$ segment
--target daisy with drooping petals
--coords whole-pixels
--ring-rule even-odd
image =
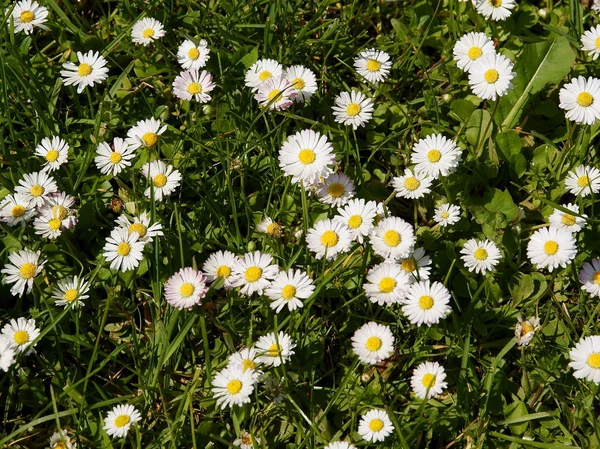
[[[580,272],[578,277],[581,284],[581,288],[592,296],[600,296],[600,259],[594,259],[589,262],[586,262],[583,266]]]
[[[515,6],[515,0],[477,0],[476,8],[479,13],[483,15],[487,19],[491,19],[495,21],[505,20],[511,15],[511,11]]]
[[[115,221],[118,226],[127,229],[129,234],[136,232],[138,235],[138,240],[143,243],[148,244],[152,242],[154,237],[161,236],[163,235],[161,223],[152,223],[150,215],[146,211],[142,211],[138,216],[134,216],[131,221],[125,214],[120,215]]]
[[[302,300],[305,300],[311,296],[315,289],[312,281],[304,271],[300,270],[289,269],[287,272],[282,271],[274,278],[270,286],[265,290],[265,294],[271,301],[271,307],[278,314],[286,305],[288,310],[292,311],[298,308],[302,308],[303,304]]]
[[[310,251],[315,253],[315,259],[321,259],[324,257],[328,260],[332,260],[339,254],[349,250],[351,243],[351,233],[347,226],[343,223],[334,221],[330,219],[325,219],[316,223],[308,232],[306,238],[306,243]]]
[[[265,288],[269,286],[279,270],[278,264],[272,264],[273,260],[271,255],[257,251],[245,254],[242,258],[238,259],[233,267],[233,271],[231,285],[234,287],[241,287],[240,294],[250,296],[255,293],[262,295]]]
[[[279,238],[283,236],[282,227],[279,223],[273,221],[270,217],[264,217],[257,225],[256,230],[268,235],[274,238]]]
[[[26,35],[31,34],[36,26],[42,29],[49,29],[43,24],[47,21],[48,11],[46,7],[39,5],[36,1],[28,0],[21,0],[15,4],[10,17],[8,18],[7,23],[10,23],[11,16],[14,23],[14,32],[15,34],[23,30]]]
[[[111,262],[110,268],[122,271],[126,271],[136,269],[143,257],[143,251],[145,244],[139,240],[139,235],[135,232],[129,234],[126,228],[117,227],[113,230],[108,238],[104,247],[104,256],[107,261]]]
[[[428,280],[429,278],[431,268],[430,267],[432,261],[430,257],[426,255],[423,248],[416,248],[409,257],[400,259],[399,262],[402,270],[409,275],[409,279],[411,282],[422,280]]]
[[[471,272],[475,271],[476,273],[485,275],[486,272],[494,270],[501,257],[500,251],[494,242],[487,240],[482,241],[474,239],[469,239],[464,245],[460,252],[462,254],[461,258],[468,269]]]
[[[580,165],[568,173],[565,182],[566,189],[572,194],[577,196],[580,195],[583,197],[587,196],[593,193],[598,193],[600,190],[600,171],[594,167],[588,166]]]
[[[470,32],[464,35],[458,40],[453,49],[454,58],[457,62],[457,66],[461,69],[468,72],[474,62],[483,56],[488,54],[492,54],[496,52],[493,41],[483,33]]]
[[[332,145],[329,141],[326,136],[312,130],[303,130],[292,135],[283,143],[279,153],[279,164],[285,174],[292,177],[292,182],[295,183],[302,181],[307,185],[312,184],[322,177],[325,178],[334,171],[329,166],[335,164],[336,160]]]
[[[532,341],[536,331],[540,329],[540,322],[539,318],[535,317],[531,317],[527,320],[523,320],[523,318],[519,315],[517,318],[518,322],[515,328],[515,336],[518,345],[523,347],[528,345]]]
[[[143,18],[134,24],[131,33],[133,42],[139,44],[146,46],[152,42],[162,37],[166,34],[162,24],[157,20],[153,18]]]
[[[69,437],[65,433],[61,431],[56,431],[58,432],[54,432],[49,441],[50,446],[46,449],[76,449],[78,444],[72,443]]]
[[[189,101],[193,99],[200,103],[208,103],[211,99],[209,93],[214,89],[215,85],[212,81],[213,79],[212,75],[208,72],[204,70],[199,73],[197,69],[192,69],[180,73],[175,79],[173,83],[173,91],[174,95],[183,100]]]
[[[5,274],[4,282],[7,284],[14,284],[11,289],[12,296],[21,296],[25,293],[30,293],[33,286],[34,278],[41,272],[46,261],[41,256],[41,251],[32,251],[28,249],[24,249],[19,251],[14,252],[9,255],[9,263],[5,265],[1,272]]]
[[[415,396],[422,399],[429,399],[442,393],[447,388],[447,383],[445,382],[446,374],[444,369],[438,362],[423,362],[414,370],[411,380],[411,384]]]
[[[394,345],[395,339],[389,327],[384,325],[373,322],[367,322],[352,335],[352,343],[353,351],[358,357],[361,362],[368,364],[375,364],[391,356],[394,351]]]
[[[375,253],[385,259],[399,259],[408,257],[412,251],[416,240],[413,227],[409,223],[402,219],[397,217],[388,217],[381,220],[379,224],[371,231],[370,240],[372,246]]]
[[[186,308],[189,310],[196,305],[200,305],[208,289],[205,282],[206,278],[203,273],[190,267],[186,267],[181,269],[170,277],[165,284],[165,299],[170,305],[180,310]]]
[[[565,115],[567,119],[571,120],[577,123],[582,123],[590,125],[594,124],[600,117],[600,79],[590,77],[586,78],[580,75],[579,77],[572,79],[570,83],[564,85],[559,92],[559,107],[566,111]]]
[[[401,198],[414,199],[422,198],[427,194],[431,192],[431,186],[433,179],[428,176],[424,173],[415,171],[414,172],[407,168],[403,176],[393,178],[392,184],[396,193],[396,196]]]
[[[135,156],[135,150],[123,139],[116,137],[113,140],[112,148],[108,143],[104,142],[99,143],[96,152],[97,155],[94,160],[96,166],[104,175],[112,174],[112,176],[117,176],[122,170],[131,165],[131,161]]]
[[[255,98],[261,106],[266,107],[272,110],[284,110],[288,108],[293,104],[293,100],[295,96],[295,92],[288,80],[282,76],[269,79],[258,86]]]
[[[254,390],[254,386],[256,381],[253,376],[253,370],[243,370],[239,367],[227,366],[214,377],[211,389],[216,400],[216,404],[218,408],[223,408],[228,407],[233,408],[234,404],[240,406],[251,401],[250,397]]]
[[[170,164],[166,164],[160,160],[155,161],[144,164],[141,169],[142,174],[151,182],[152,186],[150,186],[145,190],[144,194],[147,198],[151,198],[153,192],[155,202],[156,201],[161,201],[172,194],[179,186],[182,178],[181,173]]]
[[[388,77],[391,68],[390,55],[386,52],[374,49],[368,49],[368,50],[360,52],[354,60],[354,67],[357,73],[372,83],[376,83],[384,81]]]
[[[568,365],[574,369],[574,377],[587,380],[592,381],[596,384],[600,384],[600,336],[595,335],[584,338],[578,342],[574,348],[570,350],[569,354],[571,361]]]
[[[313,94],[317,91],[316,75],[309,69],[300,65],[295,65],[286,69],[283,76],[290,82],[294,95],[293,99],[295,102],[302,103],[310,99]]]
[[[29,356],[33,351],[33,347],[38,343],[32,344],[34,341],[40,335],[40,331],[37,327],[34,319],[27,319],[20,317],[17,319],[11,319],[9,323],[5,324],[1,331],[3,337],[7,339],[13,346],[17,354],[22,353]]]
[[[335,98],[335,106],[333,106],[334,119],[337,122],[347,126],[352,126],[355,131],[360,126],[365,125],[372,117],[374,108],[373,101],[361,92],[354,90],[350,92],[343,92]]]
[[[237,256],[233,253],[225,250],[226,251],[218,251],[210,255],[203,265],[202,269],[207,278],[207,281],[213,283],[222,277],[224,281],[223,288],[228,289],[233,288],[232,282],[233,278],[232,273],[233,273],[233,269],[238,260]]]
[[[505,95],[509,89],[513,88],[511,81],[517,74],[513,72],[514,64],[506,57],[502,55],[494,53],[490,53],[478,59],[471,67],[469,73],[469,82],[474,94],[483,99],[494,100]]]
[[[447,288],[439,282],[421,281],[411,285],[403,302],[402,310],[412,324],[420,326],[424,324],[428,326],[439,323],[439,319],[444,319],[452,311],[449,303],[451,296]]]
[[[365,441],[372,442],[378,442],[383,441],[393,432],[394,427],[388,415],[384,410],[373,409],[361,416],[358,428],[358,432]]]
[[[253,91],[257,91],[259,86],[266,81],[274,78],[276,79],[281,77],[283,73],[283,66],[278,62],[271,59],[260,59],[250,67],[246,73],[245,78],[245,85],[252,88]]]
[[[348,176],[342,173],[333,173],[324,179],[317,187],[317,194],[321,202],[337,207],[342,206],[348,202],[355,194],[353,181]]]
[[[589,30],[584,32],[585,33],[581,36],[582,50],[587,51],[589,55],[593,57],[593,60],[596,60],[600,54],[600,25],[595,26],[597,27],[593,27]]]
[[[242,430],[240,433],[239,438],[234,441],[232,445],[240,447],[240,449],[254,449],[255,442],[258,448],[261,442],[261,439],[257,437],[253,437],[253,435],[246,431]]]
[[[368,236],[374,225],[373,223],[377,213],[377,203],[373,201],[366,202],[363,198],[358,198],[349,200],[345,207],[338,209],[338,215],[333,218],[333,220],[343,223],[349,228],[352,239],[362,244],[365,236]]]
[[[415,165],[415,172],[421,172],[437,180],[441,176],[447,176],[456,170],[461,160],[461,150],[453,141],[440,134],[433,134],[419,140],[412,148],[411,160]]]
[[[0,204],[0,220],[7,223],[10,226],[15,226],[20,223],[22,227],[25,226],[26,222],[34,216],[36,212],[35,205],[31,202],[29,197],[25,195],[16,193],[18,194],[10,194],[5,197]]]
[[[192,40],[187,39],[179,46],[177,56],[178,62],[184,70],[189,70],[193,69],[197,70],[205,66],[210,56],[210,51],[208,48],[206,40],[202,39],[200,40],[197,46]]]
[[[69,229],[75,227],[78,221],[75,212],[72,208],[76,201],[76,198],[63,192],[56,192],[47,196],[45,200],[45,205],[40,208],[40,213],[46,213],[48,208],[53,218],[56,218],[61,220],[62,229]]]
[[[140,421],[141,421],[141,415],[134,406],[130,404],[125,405],[119,405],[115,407],[109,412],[104,420],[105,424],[103,428],[109,436],[117,438],[124,438],[132,425]]]
[[[43,171],[23,175],[23,179],[19,179],[19,185],[15,187],[15,192],[23,195],[25,199],[29,200],[30,205],[37,207],[44,205],[46,198],[52,193],[56,192],[58,190],[55,180],[47,173]]]
[[[357,447],[350,443],[342,441],[336,441],[338,442],[333,442],[324,447],[324,449],[357,449],[355,448]]]
[[[35,154],[44,158],[45,162],[42,171],[52,171],[56,170],[67,161],[68,156],[69,146],[64,140],[54,135],[52,138],[44,138],[36,148],[35,150]]]
[[[583,214],[579,214],[579,206],[569,203],[566,205],[561,206],[570,212],[564,212],[556,208],[550,216],[549,219],[551,226],[562,228],[567,230],[572,233],[578,232],[585,226],[587,215]]]
[[[93,85],[102,83],[108,76],[107,60],[97,52],[91,50],[86,54],[79,52],[76,53],[78,64],[68,62],[63,64],[63,69],[60,73],[66,86],[73,85],[77,85],[77,93],[79,94],[88,86],[92,87]]]
[[[253,375],[256,381],[263,374],[258,368],[261,364],[257,350],[253,347],[245,348],[229,356],[228,363],[228,367],[230,367],[244,371],[249,370],[253,372]]]
[[[366,281],[363,285],[363,289],[371,302],[380,305],[391,305],[400,302],[405,296],[408,290],[411,281],[408,275],[401,269],[399,265],[391,263],[382,263],[367,272]]]
[[[259,360],[263,365],[277,367],[290,360],[292,355],[294,355],[294,349],[296,345],[291,337],[283,332],[281,330],[277,335],[273,333],[268,334],[261,337],[256,344],[256,348],[259,355]]]
[[[577,253],[576,243],[572,235],[569,231],[559,228],[551,227],[537,230],[531,237],[527,247],[527,255],[531,263],[537,266],[538,269],[547,268],[551,273],[555,268],[564,267],[574,259]]]
[[[163,134],[167,127],[166,125],[161,127],[161,122],[151,117],[150,119],[140,120],[131,128],[127,131],[127,143],[132,149],[136,149],[141,146],[152,147],[158,142],[159,136]]]
[[[84,279],[77,276],[70,278],[65,278],[58,281],[56,286],[52,292],[52,297],[56,299],[55,304],[56,306],[69,307],[67,306],[80,307],[84,305],[83,300],[89,297],[86,293],[89,291],[89,283],[84,281]]]
[[[435,209],[434,217],[434,221],[440,225],[438,226],[444,227],[452,225],[460,221],[460,216],[461,210],[459,206],[454,204],[444,203]]]
[[[0,335],[0,367],[3,371],[7,372],[12,365],[15,361],[14,357],[16,352],[15,347],[9,339],[5,335]]]

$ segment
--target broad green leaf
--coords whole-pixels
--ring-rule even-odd
[[[474,111],[468,121],[466,133],[467,140],[473,145],[477,145],[480,141],[485,139],[491,135],[494,126],[490,124],[491,118],[490,114],[487,110],[479,109]]]
[[[527,415],[528,413],[527,407],[525,403],[521,401],[517,401],[509,405],[505,409],[505,416],[507,420],[514,418],[520,418]],[[527,430],[528,422],[520,422],[522,423],[508,425],[512,434],[517,435],[521,435]]]
[[[496,137],[496,145],[500,153],[505,160],[509,160],[512,155],[520,153],[522,146],[522,142],[515,130],[510,130],[508,131],[499,133]]]

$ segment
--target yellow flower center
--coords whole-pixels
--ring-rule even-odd
[[[398,246],[401,242],[402,240],[401,236],[397,231],[393,230],[389,230],[384,233],[383,239],[386,245],[394,247]]]
[[[36,275],[37,269],[37,265],[27,262],[22,265],[21,266],[19,271],[21,278],[25,279],[27,280],[32,278]]]
[[[65,300],[70,303],[77,299],[78,295],[78,290],[76,289],[68,289],[64,294],[63,296],[64,300]]]
[[[44,194],[45,190],[41,185],[35,184],[37,185],[33,185],[30,189],[30,194],[35,197],[38,197]]]
[[[231,394],[235,394],[239,393],[242,388],[242,382],[236,379],[232,379],[234,380],[229,381],[227,387],[228,392]]]
[[[441,213],[441,217],[444,219],[447,219],[450,215],[448,211],[445,211]]]
[[[199,83],[195,82],[191,82],[187,87],[187,91],[191,94],[193,95],[202,93],[202,87]]]
[[[339,241],[339,237],[336,232],[329,230],[327,230],[322,234],[321,239],[321,243],[327,248],[335,246],[338,242]]]
[[[184,297],[186,298],[191,297],[195,290],[194,286],[190,283],[185,283],[180,286],[180,294]]]
[[[291,285],[287,284],[289,285],[284,286],[282,290],[282,298],[286,300],[290,300],[291,299],[295,296],[296,292],[297,291],[295,286]]]
[[[600,285],[600,271],[596,271],[593,276],[593,280],[596,284]]]
[[[557,242],[553,241],[549,240],[551,241],[547,241],[544,245],[544,250],[546,254],[551,256],[556,254],[558,252],[559,246]]]
[[[561,219],[561,223],[565,225],[566,226],[572,226],[574,225],[576,221],[576,217],[572,215],[568,214],[564,214]]]
[[[384,422],[380,419],[374,419],[370,421],[369,425],[369,429],[373,432],[379,432],[383,429],[384,425]]]
[[[241,434],[241,438],[240,438],[243,444],[248,446],[253,444],[252,436],[249,433],[245,432]]]
[[[21,345],[27,343],[29,340],[29,335],[27,331],[23,330],[17,330],[19,331],[15,332],[14,337],[13,337],[16,344]]]
[[[365,346],[369,351],[374,352],[380,349],[382,345],[382,341],[379,337],[373,336],[372,336],[367,339]]]
[[[55,231],[61,228],[62,222],[61,220],[57,218],[54,218],[48,221],[48,225],[49,229]]]
[[[279,345],[275,344],[273,344],[269,346],[267,353],[268,356],[273,357],[278,357],[282,349]]]
[[[158,135],[156,133],[152,132],[146,132],[142,137],[142,139],[146,145],[146,146],[150,147],[157,143],[158,139]]]
[[[256,266],[252,266],[248,268],[247,268],[245,272],[245,277],[246,281],[251,282],[255,282],[261,278],[263,271],[260,267]]]
[[[163,174],[159,174],[154,177],[153,182],[155,187],[160,188],[166,185],[167,181],[167,176]]]
[[[118,255],[119,255],[123,257],[128,256],[131,250],[131,246],[126,242],[123,242],[118,245],[117,250]]]
[[[79,65],[78,70],[78,74],[81,76],[87,76],[91,74],[92,73],[92,69],[91,65],[84,63],[83,63]]]
[[[12,217],[17,218],[23,216],[25,213],[25,207],[21,205],[16,205],[11,209],[11,213]]]
[[[434,374],[428,373],[424,375],[422,379],[422,383],[425,388],[430,388],[434,386],[435,385],[436,377]]]
[[[381,63],[379,61],[372,59],[370,59],[367,63],[367,70],[371,72],[375,72],[379,71],[381,67]]]
[[[478,260],[482,261],[487,259],[488,257],[488,253],[485,249],[481,248],[477,248],[474,253],[474,257]]]
[[[218,277],[222,277],[227,278],[229,277],[231,273],[231,269],[229,266],[223,265],[221,266],[219,266],[216,272],[216,276]]]
[[[292,82],[293,87],[297,90],[302,90],[305,86],[305,81],[300,78],[295,78]]]
[[[117,152],[113,152],[110,157],[110,162],[114,164],[118,164],[122,159],[122,155]]]
[[[274,89],[268,93],[268,100],[271,101],[272,101],[280,96],[281,92],[282,91],[278,89]]]
[[[494,69],[490,69],[485,72],[484,77],[485,81],[490,84],[495,83],[499,78],[499,72]]]
[[[587,107],[591,106],[594,102],[594,98],[590,93],[586,92],[581,92],[578,96],[576,101],[579,105],[583,107]]]
[[[413,191],[419,188],[420,184],[421,184],[419,180],[414,177],[410,177],[405,179],[404,183],[404,187],[408,190]]]
[[[379,283],[379,288],[382,293],[389,293],[393,291],[397,284],[396,280],[394,278],[388,277],[384,277]]]
[[[346,109],[346,112],[348,116],[353,117],[359,114],[361,110],[361,106],[355,103],[352,103],[348,105]]]
[[[358,215],[354,215],[350,217],[348,221],[348,225],[351,229],[355,229],[361,226],[363,222],[362,216]]]
[[[55,443],[52,449],[67,449],[66,444],[60,441]]]
[[[489,5],[490,5],[494,7],[500,7],[502,4],[502,0],[488,0]]]
[[[428,153],[427,157],[430,162],[434,163],[438,162],[441,158],[441,153],[439,150],[435,149],[431,149]]]
[[[199,50],[198,49],[194,47],[195,48],[191,48],[188,52],[188,57],[192,60],[196,60],[199,58],[200,54]]]
[[[523,336],[529,333],[534,331],[534,326],[528,321],[526,321],[521,324],[521,336]]]
[[[299,152],[298,157],[299,161],[305,165],[311,164],[315,161],[316,157],[316,153],[313,150],[309,149],[304,149]]]
[[[266,230],[267,234],[273,237],[277,237],[281,236],[281,226],[276,223],[272,223],[268,225]]]
[[[589,177],[586,175],[579,177],[577,181],[577,185],[580,187],[585,187],[589,186],[590,182]]]
[[[261,82],[263,82],[268,79],[272,77],[272,76],[271,72],[265,70],[260,73],[258,77]]]
[[[128,229],[128,233],[130,234],[134,232],[137,232],[140,238],[146,237],[145,236],[147,232],[147,228],[141,223],[137,222],[132,224],[131,224]]]
[[[419,297],[419,305],[422,309],[427,310],[431,309],[434,305],[434,301],[432,297],[427,295],[426,295]]]
[[[150,28],[146,28],[148,29],[144,30],[143,35],[144,38],[149,38],[153,37],[155,33],[154,29]]]
[[[27,23],[31,22],[34,18],[34,14],[32,11],[26,10],[28,11],[23,11],[20,16],[21,22],[26,23]]]
[[[250,359],[246,359],[242,361],[242,365],[243,369],[244,372],[249,369],[254,369],[256,368],[256,364],[251,360]]]
[[[411,273],[414,271],[415,271],[416,267],[415,263],[413,259],[406,259],[402,261],[401,266],[404,271]]]
[[[468,55],[469,59],[474,60],[475,60],[482,56],[483,54],[483,52],[481,48],[479,47],[471,47],[468,51]]]
[[[117,427],[121,427],[125,426],[130,423],[130,419],[129,415],[124,414],[119,416],[115,419],[114,424]]]
[[[340,183],[333,183],[328,186],[328,193],[331,197],[335,198],[339,198],[343,195],[345,191],[344,186]]]
[[[61,220],[65,219],[67,216],[68,212],[66,208],[64,206],[60,205],[56,205],[51,208],[52,213],[52,216]]]
[[[46,153],[45,159],[49,162],[54,162],[58,159],[59,155],[59,152],[53,148]]]
[[[600,368],[600,353],[591,353],[587,360],[589,366],[596,369]]]

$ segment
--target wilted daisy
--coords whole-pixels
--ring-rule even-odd
[[[479,13],[483,15],[487,19],[491,19],[495,21],[505,20],[511,15],[511,11],[515,6],[515,0],[477,0],[476,8]]]
[[[129,234],[136,232],[138,235],[138,240],[143,243],[148,244],[152,242],[154,237],[163,235],[161,224],[156,222],[152,224],[150,215],[145,210],[138,215],[130,219],[122,213],[115,221],[117,225],[126,229]]]
[[[13,345],[11,340],[9,340],[5,335],[0,335],[0,369],[6,372],[8,371],[10,367],[15,361],[14,357],[16,352],[15,345]]]
[[[595,26],[597,27],[593,27],[589,30],[584,32],[585,33],[581,36],[582,50],[587,51],[589,55],[593,57],[593,60],[596,60],[600,54],[600,25]]]
[[[445,382],[446,374],[444,368],[436,362],[423,362],[414,370],[411,380],[411,385],[414,393],[418,398],[425,399],[429,399],[442,393],[447,388],[447,383]]]
[[[5,274],[4,284],[14,284],[11,289],[12,296],[21,296],[25,293],[30,293],[33,286],[34,278],[41,272],[46,261],[41,256],[41,251],[32,251],[28,249],[24,249],[11,253],[8,257],[10,263],[5,265],[1,272]]]
[[[212,75],[208,72],[204,70],[199,73],[197,69],[192,69],[180,73],[175,79],[173,83],[173,91],[174,95],[181,99],[189,101],[193,99],[200,103],[208,103],[211,99],[210,92],[214,89],[215,85],[212,81],[213,79]]]
[[[31,34],[36,26],[42,29],[48,29],[44,24],[47,20],[48,12],[47,8],[38,4],[36,1],[26,0],[21,0],[15,4],[11,14],[7,21],[10,25],[11,16],[14,23],[14,32],[15,34],[23,30],[26,35]]]
[[[373,322],[367,322],[352,335],[352,343],[353,351],[363,363],[370,364],[375,364],[391,356],[394,351],[394,345],[395,339],[389,327],[384,325]]]
[[[44,138],[36,148],[35,150],[35,154],[44,158],[45,162],[41,171],[52,171],[56,170],[67,161],[68,156],[69,146],[64,140],[54,135],[52,138]]]
[[[306,238],[306,243],[310,251],[315,253],[315,258],[320,259],[324,257],[328,260],[332,260],[340,253],[348,251],[351,245],[352,237],[349,228],[343,223],[329,219],[323,219],[315,224],[308,232]]]
[[[17,319],[11,319],[10,322],[4,325],[1,332],[3,337],[5,337],[13,346],[17,354],[24,353],[27,355],[33,352],[33,348],[37,343],[32,345],[33,341],[40,335],[40,331],[37,327],[34,319],[27,319],[20,317]]]
[[[581,288],[588,293],[593,296],[600,296],[600,259],[594,259],[589,262],[586,262],[583,266],[580,272],[578,277],[581,284]]]
[[[295,92],[288,80],[282,76],[277,77],[273,77],[262,83],[258,86],[255,98],[261,106],[266,107],[272,110],[284,110],[288,108],[292,105],[295,96]]]
[[[234,266],[238,260],[237,256],[233,253],[229,251],[217,251],[209,256],[203,265],[202,269],[207,278],[207,281],[213,283],[222,277],[224,281],[223,288],[228,289],[234,288],[231,283],[233,278],[232,275]]]
[[[282,404],[286,399],[285,391],[282,384],[283,378],[279,378],[267,375],[262,375],[259,380],[264,383],[264,389],[270,397],[271,401],[275,404]]]
[[[365,441],[372,442],[378,442],[383,441],[393,432],[394,427],[388,415],[384,410],[373,409],[361,416],[358,428],[358,432]]]
[[[386,52],[374,49],[368,49],[368,50],[360,52],[354,61],[354,67],[359,75],[360,75],[372,83],[376,83],[384,81],[388,77],[391,68],[390,55]]]
[[[600,190],[600,171],[594,167],[588,166],[580,165],[568,173],[565,182],[566,189],[572,194],[577,196],[580,195],[583,197],[590,195],[592,193],[598,193]]]
[[[261,439],[257,437],[253,437],[253,435],[246,431],[242,430],[240,433],[239,438],[234,441],[232,445],[240,447],[240,449],[254,449],[255,443],[258,448],[261,442]]]
[[[580,75],[579,77],[572,79],[570,83],[564,85],[559,92],[559,107],[566,110],[565,117],[577,123],[582,123],[590,125],[594,124],[600,117],[600,79],[590,77],[586,78]]]
[[[135,156],[135,150],[123,139],[116,137],[113,140],[112,148],[108,143],[104,142],[99,143],[96,152],[97,155],[94,160],[96,166],[104,175],[112,174],[112,176],[117,176],[122,170],[131,165],[131,161]]]
[[[165,300],[172,306],[181,310],[185,308],[189,310],[195,305],[200,305],[208,289],[205,282],[206,278],[203,273],[190,267],[186,267],[181,269],[170,277],[165,284]]]
[[[380,305],[391,305],[399,302],[405,297],[411,281],[408,274],[402,270],[399,265],[391,263],[382,263],[367,272],[366,281],[363,285],[364,291],[371,302]]]
[[[411,283],[415,280],[425,280],[429,279],[430,272],[431,268],[429,267],[432,262],[430,257],[426,255],[423,248],[416,248],[409,257],[400,259],[399,261],[401,269],[410,276],[409,278]]]
[[[333,218],[333,220],[343,223],[349,228],[351,234],[352,240],[358,241],[359,243],[363,243],[364,237],[368,236],[374,225],[373,223],[377,213],[377,206],[376,202],[372,201],[367,202],[361,198],[349,199],[347,204],[342,208],[338,209],[338,215]]]
[[[571,361],[568,365],[574,369],[574,377],[587,380],[592,381],[596,384],[600,384],[600,336],[594,335],[583,338],[579,341],[574,348],[570,350],[569,354]]]
[[[462,254],[461,258],[469,271],[484,274],[489,271],[493,271],[495,267],[498,263],[501,257],[501,253],[495,243],[489,240],[483,240],[469,239],[464,245],[460,252]]]
[[[10,226],[15,226],[20,223],[22,227],[25,226],[26,221],[32,218],[36,214],[35,204],[31,203],[29,195],[18,194],[10,194],[5,197],[0,204],[0,219],[5,222]]]
[[[48,449],[74,449],[77,447],[76,443],[71,443],[70,439],[64,432],[60,431],[55,431],[49,440],[50,445]]]
[[[257,351],[254,347],[250,348],[245,348],[229,356],[228,362],[228,366],[229,366],[235,369],[241,369],[242,371],[251,370],[255,379],[258,380],[258,378],[263,372],[258,369],[261,363],[259,359],[259,355]]]
[[[283,73],[283,66],[278,62],[271,59],[260,59],[250,67],[246,73],[245,78],[245,85],[252,88],[255,92],[261,84],[266,81],[274,78],[276,79],[281,77]]]
[[[407,168],[402,176],[393,178],[392,184],[396,193],[396,196],[401,198],[414,199],[422,198],[427,194],[431,192],[431,186],[433,179],[428,176],[424,173],[416,171],[414,172]]]
[[[19,185],[15,187],[15,192],[23,195],[26,199],[30,201],[30,205],[37,207],[44,205],[46,198],[52,193],[56,192],[58,190],[55,180],[47,173],[43,171],[23,175],[23,179],[19,179]]]
[[[152,42],[162,37],[166,34],[162,24],[157,20],[153,18],[143,18],[134,24],[131,33],[133,42],[139,44],[146,46]]]
[[[397,217],[388,217],[381,220],[377,226],[375,226],[370,235],[370,241],[375,253],[385,259],[399,259],[408,257],[412,251],[415,241],[414,229],[409,223],[402,219]]]
[[[111,263],[109,268],[124,271],[132,270],[138,267],[143,255],[144,243],[140,241],[137,232],[129,233],[127,229],[117,227],[111,232],[110,236],[106,239],[106,243],[103,249],[105,259]]]
[[[163,134],[167,127],[166,125],[161,127],[161,122],[151,117],[150,119],[140,120],[131,128],[127,131],[127,143],[132,149],[136,149],[141,146],[152,147],[157,143],[161,134]]]
[[[69,307],[67,306],[79,307],[84,305],[83,300],[89,297],[86,293],[89,291],[89,283],[84,281],[84,279],[77,276],[61,279],[60,279],[52,291],[52,297],[56,299],[55,304],[56,306]]]
[[[434,217],[433,218],[435,222],[439,224],[439,226],[444,227],[457,223],[460,219],[460,215],[461,211],[459,206],[454,204],[444,203],[435,209]]]
[[[572,235],[569,231],[559,228],[551,227],[537,230],[531,237],[527,247],[527,255],[531,263],[537,265],[537,269],[546,268],[551,272],[556,268],[560,267],[564,267],[574,259],[577,253],[576,243]]]
[[[360,126],[365,125],[372,117],[374,106],[372,100],[359,91],[353,90],[350,92],[343,92],[335,98],[335,105],[333,108],[334,118],[336,122],[343,124],[347,126],[352,126],[355,131]]]
[[[105,424],[103,428],[109,436],[117,438],[124,438],[132,425],[140,421],[141,421],[141,415],[134,406],[130,404],[125,405],[119,405],[115,407],[109,412],[104,420]]]
[[[294,349],[296,345],[290,336],[281,331],[277,335],[274,333],[270,333],[259,338],[258,342],[256,344],[256,349],[259,355],[259,360],[263,365],[277,367],[290,360],[292,355],[294,355]]]
[[[411,160],[415,165],[415,171],[423,173],[435,179],[441,176],[446,176],[455,171],[461,161],[461,150],[453,141],[440,134],[432,134],[418,141],[412,148]]]
[[[256,229],[261,232],[270,236],[274,238],[279,238],[283,235],[282,231],[282,227],[279,223],[275,222],[269,217],[264,217],[257,225]]]
[[[78,60],[77,64],[70,62],[63,63],[63,69],[60,73],[66,86],[73,85],[77,86],[77,93],[81,93],[87,85],[91,87],[95,84],[101,84],[108,76],[107,60],[97,52],[91,50],[86,54],[77,51],[76,55]]]
[[[549,218],[549,222],[552,226],[565,229],[572,233],[580,231],[585,226],[587,215],[583,214],[579,214],[579,207],[571,203],[561,206],[570,212],[564,212],[556,208]]]
[[[451,296],[447,288],[439,282],[421,281],[411,285],[403,302],[402,310],[411,323],[420,326],[424,324],[428,326],[439,323],[439,319],[444,319],[452,311],[449,303]]]
[[[514,64],[506,57],[502,55],[494,53],[490,53],[479,58],[471,67],[469,73],[469,82],[474,94],[483,99],[494,100],[505,95],[513,86],[511,80],[517,75],[513,70]]]
[[[470,32],[464,35],[458,40],[453,49],[454,58],[457,62],[457,67],[468,72],[473,63],[483,56],[488,54],[492,54],[496,52],[493,41],[483,33]]]
[[[300,65],[295,65],[286,69],[283,76],[290,82],[292,90],[295,94],[293,98],[295,102],[302,103],[310,99],[313,94],[317,91],[316,75],[309,69]]]
[[[182,178],[181,173],[170,164],[166,164],[160,160],[157,160],[144,164],[141,169],[142,174],[152,183],[153,187],[149,187],[144,191],[144,195],[149,199],[153,193],[155,201],[161,201],[172,194],[179,186]]]
[[[184,70],[199,69],[205,66],[210,57],[210,51],[208,48],[206,40],[202,39],[200,40],[198,46],[191,40],[187,39],[179,46],[177,56],[178,62]]]
[[[72,207],[76,202],[76,198],[63,192],[56,192],[47,196],[45,205],[39,209],[40,213],[45,212],[45,209],[49,209],[53,218],[57,218],[61,220],[61,225],[63,229],[69,229],[75,226],[78,222],[75,211]]]
[[[277,274],[279,270],[278,264],[272,264],[273,260],[271,255],[257,251],[246,253],[242,258],[238,259],[233,267],[231,285],[234,287],[241,287],[240,292],[243,295],[250,296],[255,293],[262,295],[265,288],[269,286],[271,282]]]
[[[326,136],[312,130],[307,129],[298,132],[292,135],[283,143],[279,153],[279,165],[286,175],[292,176],[292,182],[297,183],[302,181],[306,184],[312,184],[322,177],[324,178],[333,172],[329,165],[335,164],[336,160],[332,145],[329,141]]]
[[[247,370],[245,371],[238,367],[233,367],[227,366],[214,377],[211,389],[216,400],[217,407],[222,408],[229,407],[233,408],[234,404],[240,406],[251,401],[250,397],[254,390],[255,379],[253,377],[253,370]]]
[[[324,179],[317,187],[317,194],[321,202],[337,207],[342,206],[348,202],[355,194],[353,181],[348,176],[342,173],[333,173]]]
[[[518,322],[515,328],[515,337],[519,346],[527,346],[532,340],[534,336],[536,331],[540,329],[540,322],[539,318],[535,317],[531,317],[527,320],[523,320],[520,314],[517,318]]]
[[[333,442],[324,447],[324,449],[355,449],[357,448],[353,444],[342,441],[336,441],[338,442]]]
[[[271,301],[271,307],[278,314],[286,305],[288,309],[290,311],[303,307],[303,301],[311,296],[315,289],[312,281],[304,271],[300,270],[289,269],[287,272],[283,271],[278,274],[273,280],[270,286],[265,290],[265,294]]]

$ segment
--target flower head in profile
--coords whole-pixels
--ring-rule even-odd
[[[134,24],[131,33],[132,39],[134,43],[146,46],[159,38],[164,37],[166,33],[161,22],[153,18],[143,18]]]
[[[76,53],[78,63],[67,62],[63,64],[63,69],[60,73],[65,85],[73,85],[77,86],[77,93],[80,94],[87,86],[92,87],[96,84],[101,84],[108,76],[107,60],[99,53],[91,50],[86,54],[79,52]]]
[[[531,317],[525,321],[520,315],[517,318],[518,322],[515,328],[515,337],[519,346],[526,346],[532,341],[536,331],[540,329],[540,322],[539,318],[535,317]]]

